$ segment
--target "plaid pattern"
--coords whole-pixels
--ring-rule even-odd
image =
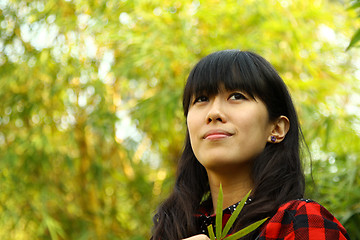
[[[263,225],[260,230],[260,233],[255,240],[350,240],[348,233],[338,220],[327,210],[319,204],[310,200],[301,199],[299,200],[294,200],[281,205],[276,214]],[[200,233],[208,234],[206,227],[211,224],[215,225],[215,214],[210,215],[202,209],[201,214],[196,215],[198,218],[200,225]],[[223,213],[223,228],[234,210],[234,209],[225,209]]]
[[[337,219],[321,205],[311,200],[295,200],[284,204],[280,207],[275,215],[263,226],[260,234],[257,240],[325,240],[351,240],[345,229]]]

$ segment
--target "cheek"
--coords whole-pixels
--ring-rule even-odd
[[[268,129],[267,115],[265,114],[261,114],[262,112],[255,112],[252,114],[247,114],[242,116],[242,117],[237,118],[242,120],[238,121],[238,125],[240,128],[239,130],[244,134],[242,135],[249,139],[249,141],[252,140],[256,141],[265,139],[266,142]]]
[[[197,127],[196,126],[196,121],[194,121],[194,119],[191,113],[189,112],[187,116],[187,127],[189,134],[190,141],[192,145],[193,145],[195,137],[196,131],[195,131]]]
[[[236,125],[242,130],[240,131],[246,132],[249,134],[254,131],[260,131],[261,128],[262,130],[263,121],[261,121],[261,117],[257,114],[253,112],[249,111],[245,112],[242,112],[241,115],[239,115],[237,116],[235,121],[237,122]]]
[[[197,159],[201,158],[200,154],[201,152],[200,148],[201,144],[200,145],[201,139],[201,130],[200,130],[202,126],[201,115],[198,111],[189,111],[188,115],[187,116],[187,127],[189,135],[191,147],[193,151],[193,152]]]
[[[191,128],[188,127],[189,137],[191,145],[192,147],[195,143],[195,138],[196,140],[194,133]]]
[[[199,117],[198,114],[194,114],[193,111],[189,111],[187,117],[187,126],[190,134],[194,133],[198,127],[200,123],[199,121]]]

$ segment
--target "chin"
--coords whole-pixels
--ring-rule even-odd
[[[215,158],[211,158],[200,162],[205,168],[205,169],[214,171],[218,170],[222,170],[226,169],[231,170],[237,169],[244,165],[249,163],[249,161],[240,161],[238,160],[234,161],[233,159]]]

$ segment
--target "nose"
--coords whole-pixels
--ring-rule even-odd
[[[215,99],[211,102],[209,110],[207,115],[206,118],[207,123],[216,122],[226,123],[226,118],[224,114],[224,110],[220,100],[219,98],[215,97]]]

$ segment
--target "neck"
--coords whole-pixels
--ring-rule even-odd
[[[247,167],[240,170],[239,169],[233,174],[229,172],[225,173],[218,173],[207,170],[208,175],[210,188],[212,198],[214,213],[216,208],[220,184],[222,185],[223,193],[223,203],[222,210],[238,202],[252,189],[253,185],[250,174],[249,167]]]

